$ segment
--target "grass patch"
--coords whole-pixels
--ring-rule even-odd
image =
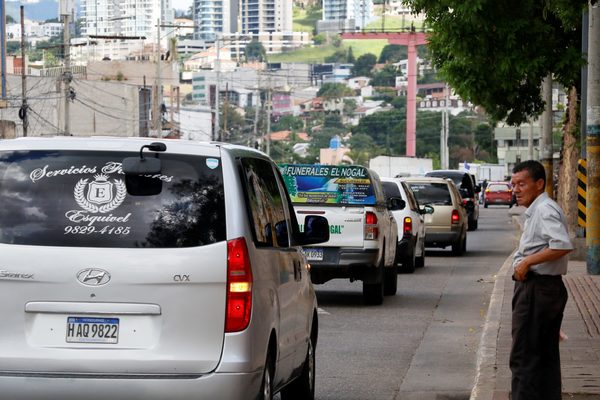
[[[423,27],[423,21],[419,20],[415,20],[409,17],[396,16],[392,16],[386,15],[384,23],[384,30],[394,31],[398,31],[409,30],[412,23],[418,31],[420,29]],[[369,31],[370,30],[380,31],[382,28],[382,18],[380,17],[370,23],[366,26],[365,30]]]
[[[306,47],[290,52],[269,55],[269,62],[302,62],[313,63],[324,62],[325,58],[333,54],[340,49],[347,51],[349,47],[352,47],[352,51],[355,58],[367,53],[372,53],[378,58],[383,48],[388,42],[384,40],[377,40],[367,39],[365,40],[343,40],[341,48],[337,48],[332,45],[327,45],[311,47]]]
[[[293,31],[300,32],[308,32],[312,34],[316,28],[317,21],[322,18],[322,8],[311,7],[306,9],[294,6],[293,13]]]

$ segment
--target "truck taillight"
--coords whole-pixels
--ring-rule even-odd
[[[458,210],[452,210],[451,219],[451,223],[454,224],[458,224],[460,221],[460,216]]]
[[[412,234],[412,218],[410,217],[405,217],[404,220],[403,226],[403,230],[404,234]]]
[[[377,217],[375,213],[371,212],[366,212],[365,218],[364,237],[365,240],[375,240],[378,238],[378,234]]]
[[[228,333],[241,331],[247,328],[250,321],[252,305],[252,277],[251,266],[248,252],[246,242],[244,238],[237,238],[227,241],[227,282],[225,332]]]

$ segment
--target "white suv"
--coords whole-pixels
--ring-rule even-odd
[[[317,303],[301,245],[329,240],[328,224],[322,216],[307,216],[304,225],[312,229],[300,234],[294,211],[276,165],[265,155],[252,149],[222,144],[167,140],[153,143],[145,139],[103,138],[28,138],[0,141],[0,352],[0,398],[13,400],[80,399],[271,399],[281,389],[283,399],[314,399],[315,349],[317,338]]]
[[[387,198],[397,197],[402,199],[401,207],[392,212],[397,222],[398,230],[398,237],[396,253],[396,263],[402,265],[401,271],[411,273],[415,272],[415,267],[424,267],[425,263],[425,225],[423,214],[430,214],[434,212],[433,207],[426,205],[421,209],[409,186],[399,178],[381,178],[385,194]]]

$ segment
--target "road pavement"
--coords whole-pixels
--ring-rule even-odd
[[[398,274],[398,295],[385,298],[383,306],[365,306],[362,302],[362,283],[336,280],[316,286],[320,310],[319,320],[320,330],[317,356],[316,397],[320,400],[384,400],[391,399],[410,400],[469,399],[477,368],[477,352],[496,274],[517,243],[517,231],[506,207],[500,208],[491,207],[487,209],[482,208],[478,230],[468,233],[467,254],[461,257],[453,257],[449,249],[428,249],[425,267],[412,274]]]

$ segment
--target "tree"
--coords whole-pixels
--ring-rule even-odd
[[[344,63],[346,62],[348,57],[347,52],[343,49],[338,49],[332,54],[326,57],[325,57],[324,61],[327,63]]]
[[[370,53],[366,53],[358,57],[351,71],[353,76],[371,76],[371,71],[375,65],[377,60],[376,56]]]
[[[351,46],[348,48],[347,57],[347,63],[352,63],[353,65],[356,61],[356,59],[353,53],[353,49]]]
[[[321,33],[313,37],[313,41],[315,45],[321,45],[325,43],[326,43],[327,39],[326,35],[323,33]]]
[[[340,99],[344,97],[354,95],[353,90],[349,88],[349,87],[342,83],[324,83],[321,87],[317,93],[317,96],[322,97],[325,99]]]
[[[544,104],[540,91],[541,81],[552,72],[555,79],[566,87],[576,86],[579,80],[580,68],[583,62],[581,54],[581,12],[588,4],[588,0],[537,0],[507,1],[485,0],[467,2],[460,0],[412,0],[411,5],[413,11],[426,13],[426,22],[433,30],[428,39],[428,45],[434,65],[440,74],[462,98],[482,106],[496,120],[506,119],[509,124],[517,125],[542,112]]]
[[[12,24],[16,23],[15,19],[10,15],[7,14],[6,17],[6,24]]]
[[[248,61],[257,61],[262,62],[266,61],[266,51],[262,43],[255,39],[253,39],[246,45],[245,52],[245,56]]]
[[[395,87],[396,83],[396,78],[400,73],[396,67],[391,64],[386,64],[382,70],[378,72],[374,73],[371,82],[371,86],[378,86]]]
[[[301,118],[290,115],[283,115],[276,123],[272,124],[272,129],[274,132],[277,131],[287,130],[296,131],[300,130],[304,128],[304,123]]]
[[[408,51],[406,46],[404,46],[393,44],[388,44],[383,48],[379,58],[379,63],[389,63],[387,62],[395,63],[408,58]]]

